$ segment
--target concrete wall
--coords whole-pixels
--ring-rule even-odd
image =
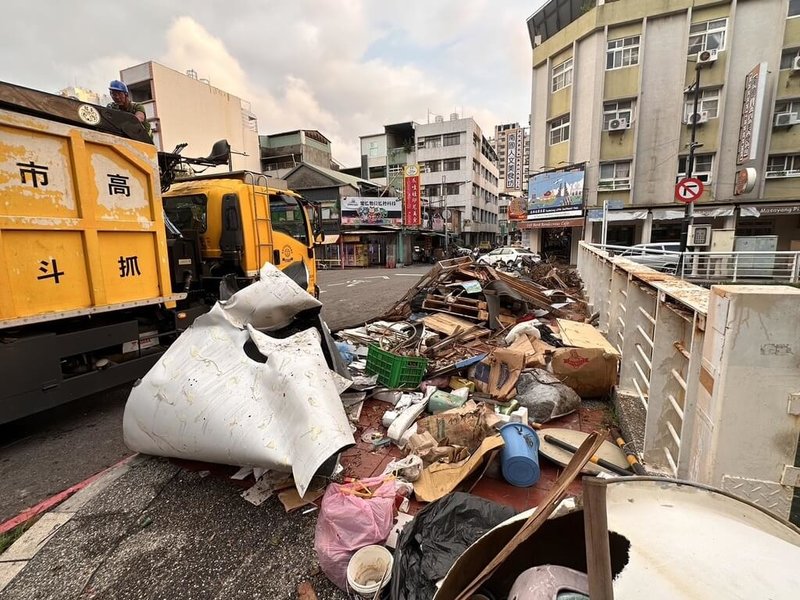
[[[248,128],[244,119],[242,100],[236,96],[157,63],[150,63],[150,70],[141,65],[121,71],[122,80],[132,84],[146,79],[152,74],[154,99],[152,106],[158,125],[158,136],[163,150],[172,150],[179,142],[189,144],[183,154],[194,157],[207,156],[214,142],[227,138],[233,151],[248,154],[244,156],[234,154],[232,158],[234,170],[245,169],[260,172],[260,150],[257,131],[253,122],[253,129]],[[226,165],[218,170],[228,170]]]
[[[682,90],[684,89],[686,48],[688,43],[688,28],[686,14],[648,19],[641,58],[643,77],[636,125],[637,153],[633,183],[633,196],[638,204],[668,203],[673,202],[673,196],[668,192],[674,187],[678,156],[683,104]]]

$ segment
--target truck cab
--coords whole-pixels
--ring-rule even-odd
[[[261,174],[246,171],[198,176],[173,183],[163,199],[166,216],[186,238],[198,240],[203,267],[200,278],[206,286],[218,286],[222,278],[235,278],[239,286],[252,282],[265,262],[270,262],[282,270],[299,285],[313,295],[318,295],[315,261],[313,257],[314,235],[308,204],[298,194],[287,189],[284,182],[269,179]]]

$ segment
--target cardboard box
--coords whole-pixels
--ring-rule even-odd
[[[556,349],[552,354],[550,369],[556,377],[571,388],[583,398],[593,398],[606,396],[617,382],[619,359],[619,353],[592,325],[561,319],[557,320],[563,342],[569,347]]]

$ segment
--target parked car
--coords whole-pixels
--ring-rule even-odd
[[[649,267],[655,270],[674,273],[676,271],[680,257],[680,242],[661,242],[657,243],[638,244],[618,254],[632,261]]]
[[[508,265],[515,263],[518,259],[529,260],[537,263],[541,261],[541,257],[537,254],[527,249],[519,247],[500,247],[478,258],[477,262],[493,266],[502,263]]]

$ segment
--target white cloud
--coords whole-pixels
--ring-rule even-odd
[[[334,156],[348,166],[359,164],[358,136],[382,131],[382,125],[409,120],[425,121],[428,111],[446,115],[455,110],[474,117],[488,134],[497,122],[526,121],[530,102],[530,48],[524,21],[540,0],[507,0],[500,4],[486,0],[407,0],[402,3],[361,0],[296,0],[292,2],[242,0],[238,3],[198,0],[190,5],[149,0],[126,4],[86,0],[79,5],[52,3],[39,20],[29,20],[19,3],[6,8],[0,28],[0,53],[9,58],[4,76],[13,82],[52,91],[74,84],[101,90],[123,68],[153,59],[181,72],[192,68],[214,85],[250,101],[262,134],[300,128],[318,129],[333,141]],[[13,24],[27,22],[25,31]]]

